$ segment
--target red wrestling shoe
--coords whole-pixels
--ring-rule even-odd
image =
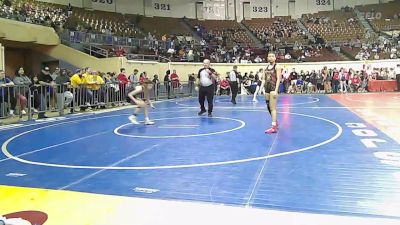
[[[265,131],[266,135],[267,134],[277,133],[278,131],[278,126],[276,125],[272,126],[270,126],[272,127],[266,130]]]

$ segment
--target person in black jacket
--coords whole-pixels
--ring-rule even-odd
[[[169,97],[170,99],[171,85],[170,70],[167,70],[165,75],[164,78],[164,85],[167,92],[168,99]]]

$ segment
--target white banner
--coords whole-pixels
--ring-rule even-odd
[[[175,5],[177,5],[180,3],[178,2],[174,4],[170,2],[172,1],[166,0],[152,0],[151,3],[152,3],[150,7],[150,12],[154,12],[151,14],[155,16],[169,17],[173,15],[174,14],[181,15],[181,13],[177,12],[176,9]]]
[[[127,14],[142,15],[144,14],[144,7],[143,0],[117,0],[116,9],[116,11],[123,14]]]
[[[224,20],[225,18],[225,2],[223,1],[216,1],[218,2],[210,1],[204,1],[203,8],[203,13],[204,19],[209,20]]]
[[[333,10],[333,4],[334,0],[308,0],[308,8],[309,12],[327,11],[329,11]],[[297,6],[297,1],[296,3],[296,8]]]
[[[250,2],[251,6],[250,12],[251,18],[270,18],[271,13],[270,10],[271,10],[270,5],[271,4],[270,1],[272,0],[255,0]]]

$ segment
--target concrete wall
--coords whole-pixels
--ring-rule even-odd
[[[30,42],[38,44],[47,45],[58,45],[60,42],[59,38],[57,34],[53,28],[37,25],[26,23],[0,18],[0,38],[7,40],[21,42]]]

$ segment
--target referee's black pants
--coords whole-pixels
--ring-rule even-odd
[[[236,102],[236,97],[238,93],[238,82],[236,81],[232,81],[234,82],[230,82],[229,81],[232,94],[232,100],[230,101],[235,102]]]
[[[201,111],[205,112],[206,110],[204,105],[205,101],[206,97],[207,98],[208,106],[208,113],[212,113],[213,107],[214,90],[214,86],[213,84],[209,86],[200,86],[199,93],[199,101],[201,109]]]

